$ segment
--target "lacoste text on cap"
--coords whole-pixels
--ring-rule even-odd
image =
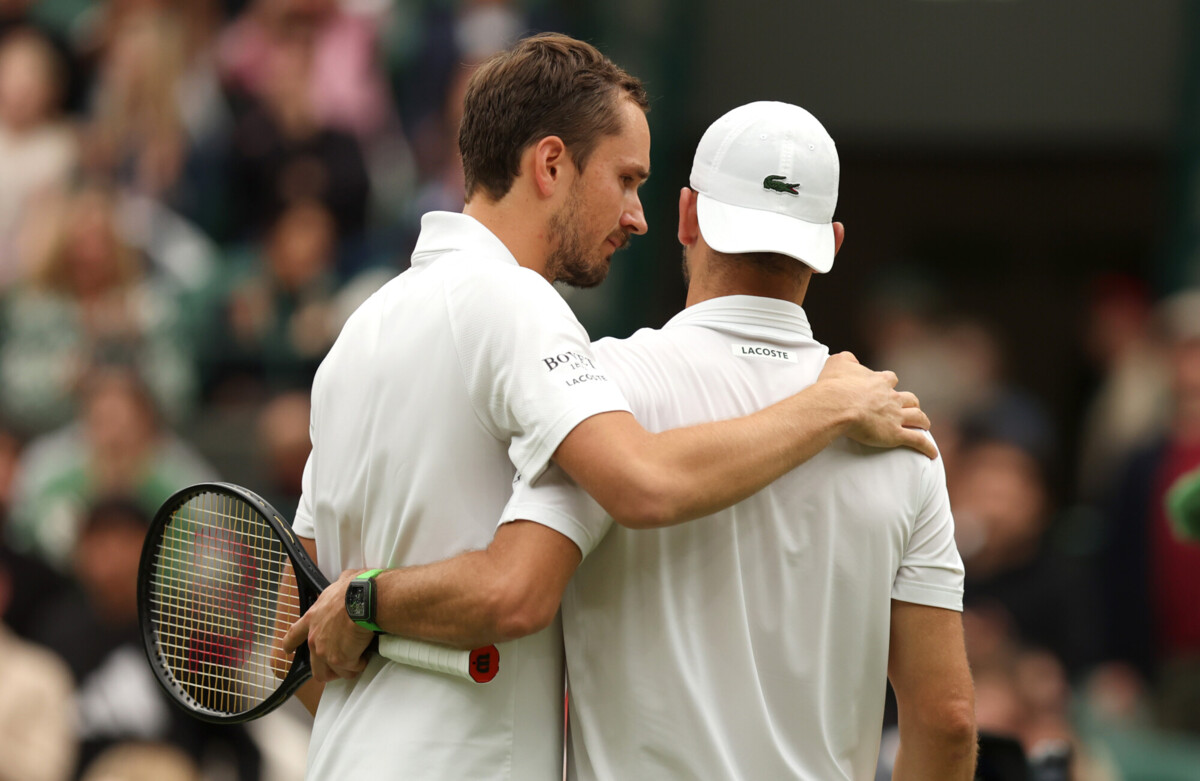
[[[704,134],[697,147],[689,184],[697,193],[699,226],[707,245],[722,253],[774,252],[793,257],[822,274],[831,268],[835,252],[832,220],[837,200],[840,167],[835,144],[820,122],[803,108],[782,102],[762,101],[737,107],[716,120]]]

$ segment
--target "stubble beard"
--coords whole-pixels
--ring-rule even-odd
[[[589,288],[597,286],[606,278],[610,264],[599,258],[596,263],[589,263],[588,254],[579,230],[580,199],[578,190],[573,185],[564,206],[550,218],[549,231],[554,247],[547,261],[547,274],[553,280],[578,288]]]

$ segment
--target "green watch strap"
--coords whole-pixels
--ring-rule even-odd
[[[366,620],[352,619],[359,626],[377,633],[382,633],[383,631],[375,622]],[[354,580],[368,580],[372,579],[385,570],[381,568],[366,571],[356,576]],[[373,618],[375,615],[375,595],[374,582],[371,585],[371,608],[370,612]]]

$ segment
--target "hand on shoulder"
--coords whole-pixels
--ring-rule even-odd
[[[824,383],[845,406],[850,418],[846,436],[868,446],[886,448],[903,446],[912,448],[932,459],[938,456],[937,450],[931,438],[925,433],[931,426],[928,416],[920,409],[919,399],[911,392],[895,390],[899,377],[892,371],[873,371],[862,365],[852,353],[843,352],[830,356],[818,379],[818,384]]]

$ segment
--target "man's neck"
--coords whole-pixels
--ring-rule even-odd
[[[720,278],[704,277],[692,279],[689,285],[685,308],[716,298],[739,295],[778,299],[802,306],[806,295],[808,284],[808,276],[801,283],[794,280],[781,280],[772,276],[750,273],[743,274],[721,274]]]
[[[476,196],[464,205],[463,213],[474,218],[499,238],[521,266],[533,270],[545,277],[551,241],[546,221],[540,219],[541,211],[537,204],[524,202],[519,193],[511,192],[499,201],[494,201],[481,194]]]

